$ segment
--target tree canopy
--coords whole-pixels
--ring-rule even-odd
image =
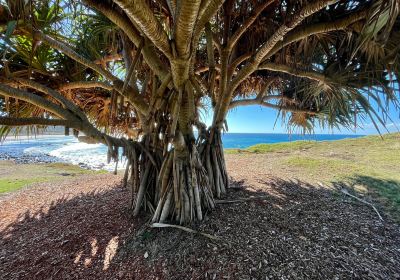
[[[9,133],[12,127],[27,126],[35,128],[57,125],[73,128],[76,136],[80,130],[87,136],[81,140],[101,142],[109,146],[109,158],[118,159],[118,147],[122,147],[129,162],[125,178],[132,186],[132,206],[136,215],[143,207],[154,214],[153,221],[162,221],[171,216],[181,223],[203,218],[204,209],[213,209],[213,197],[222,195],[228,186],[220,136],[222,130],[229,130],[225,119],[229,111],[239,106],[258,105],[278,110],[289,126],[311,131],[316,124],[333,127],[357,127],[367,117],[383,125],[389,104],[398,104],[400,61],[400,3],[396,0],[251,0],[247,1],[237,0],[85,0],[79,1],[57,0],[1,0],[0,5],[0,122],[2,135]],[[207,127],[201,117],[200,108],[211,112],[213,119],[211,127]],[[193,134],[194,126],[198,131],[198,137]]]

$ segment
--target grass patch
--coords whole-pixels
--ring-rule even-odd
[[[64,163],[51,163],[29,164],[16,164],[11,161],[0,161],[0,194],[15,191],[31,184],[52,181],[63,180],[67,178],[85,175],[108,173],[108,171],[104,170],[94,171],[81,168],[75,165]]]
[[[400,222],[400,179],[389,179],[383,175],[383,177],[377,176],[370,176],[363,174],[358,174],[348,178],[349,183],[353,186],[353,190],[360,193],[368,196],[372,196],[376,200],[378,200],[385,210],[385,212],[390,213],[393,218],[398,222]],[[359,188],[367,190],[365,191],[360,191]]]
[[[286,166],[291,169],[294,169],[296,175],[301,175],[302,178],[307,176],[319,181],[324,181],[334,179],[343,179],[348,176],[359,173],[363,173],[366,172],[365,167],[348,160],[337,159],[333,159],[321,157],[297,156],[291,156],[282,160],[281,164]]]
[[[18,190],[30,184],[39,182],[43,182],[49,179],[47,178],[38,178],[28,179],[8,178],[2,178],[4,179],[0,179],[0,193],[4,193]]]
[[[370,136],[332,141],[299,141],[275,144],[259,144],[242,150],[232,149],[226,150],[227,154],[254,154],[268,154],[268,160],[271,172],[280,176],[288,176],[315,184],[321,182],[328,185],[332,183],[346,184],[359,196],[367,196],[367,200],[371,199],[377,204],[384,208],[384,212],[390,214],[396,221],[400,222],[400,132],[381,136]]]
[[[66,163],[47,163],[42,165],[44,165],[44,167],[49,168],[49,171],[53,172],[51,173],[64,172],[69,172],[73,175],[86,174],[92,174],[96,173],[97,174],[104,174],[109,172],[106,170],[91,170],[82,168],[76,165],[74,165]]]
[[[277,143],[269,144],[260,144],[254,145],[245,149],[227,149],[226,148],[225,153],[231,154],[242,153],[258,153],[281,152],[290,152],[296,150],[303,150],[311,148],[319,144],[315,141],[294,141],[292,142]]]
[[[278,143],[268,144],[259,144],[251,146],[245,149],[225,149],[225,153],[229,154],[246,153],[259,153],[282,152],[291,152],[312,149],[316,151],[320,150],[325,151],[330,149],[341,150],[350,148],[353,151],[362,152],[367,152],[368,157],[370,153],[382,153],[382,148],[386,149],[384,151],[387,156],[391,156],[394,161],[400,156],[400,133],[393,133],[391,134],[386,134],[382,136],[375,136],[377,135],[331,141],[298,141]]]
[[[329,168],[337,168],[342,163],[341,161],[324,159],[319,159],[308,157],[304,157],[295,156],[288,158],[284,163],[290,166],[302,168],[312,169]]]

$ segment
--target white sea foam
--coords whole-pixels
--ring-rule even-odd
[[[104,169],[109,171],[114,170],[115,166],[115,162],[107,163],[107,146],[100,144],[91,144],[76,142],[77,143],[72,143],[54,150],[50,151],[49,155],[59,158],[67,162],[74,164],[88,167],[92,169]],[[124,160],[119,163],[119,168],[124,168]]]
[[[90,144],[82,143],[72,136],[54,136],[50,137],[44,137],[36,139],[7,141],[0,145],[0,157],[2,153],[10,155],[17,158],[25,155],[39,158],[43,156],[49,155],[53,158],[59,159],[63,161],[93,169],[99,169],[114,170],[116,163],[107,164],[107,146],[100,144]],[[223,136],[224,148],[243,148],[260,143],[267,143],[286,142],[290,140],[286,134],[226,134]],[[309,140],[332,140],[341,139],[349,137],[356,137],[353,135],[314,135]],[[292,140],[306,140],[301,136],[291,135]],[[124,168],[124,159],[118,164],[118,168]]]
[[[107,163],[107,146],[100,144],[90,144],[78,142],[77,138],[60,136],[58,137],[49,137],[37,139],[9,141],[0,146],[0,154],[3,152],[18,159],[23,156],[34,157],[34,160],[49,160],[45,157],[51,157],[54,159],[59,159],[59,161],[66,162],[92,169],[103,169],[111,171],[115,169],[115,162]],[[125,159],[123,159],[118,164],[119,169],[124,168],[125,163]]]
[[[77,142],[79,143],[73,143],[62,147],[51,151],[49,154],[53,156],[58,157],[69,154],[70,153],[79,153],[83,151],[92,149],[94,150],[98,149],[103,145],[101,144],[91,144],[83,143]]]
[[[24,149],[23,152],[25,154],[39,154],[46,153],[49,151],[46,151],[46,147],[42,147],[38,146],[40,147],[29,147]]]

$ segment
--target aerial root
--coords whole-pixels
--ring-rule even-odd
[[[226,166],[223,152],[221,136],[219,132],[216,132],[211,142],[205,141],[200,148],[200,152],[203,164],[206,166],[207,170],[208,179],[213,193],[216,198],[220,198],[226,193],[229,183],[228,176],[226,170]]]
[[[130,195],[130,206],[133,216],[137,216],[142,209],[152,213],[152,222],[163,222],[167,220],[172,220],[181,225],[203,220],[205,213],[215,208],[214,195],[220,196],[226,192],[228,180],[225,169],[225,163],[219,137],[215,142],[216,145],[211,147],[208,153],[203,153],[203,161],[196,145],[184,145],[178,149],[169,150],[163,155],[161,149],[148,149],[151,138],[139,142],[123,139],[124,145],[120,143],[113,143],[109,138],[105,137],[109,149],[108,154],[109,159],[118,160],[118,144],[123,147],[122,155],[128,159],[123,179],[123,185],[129,189]],[[208,159],[204,166],[204,158]]]
[[[204,211],[210,210],[215,207],[206,172],[199,162],[199,156],[193,147],[192,152],[187,160],[183,160],[176,156],[174,150],[169,154],[163,165],[158,179],[158,183],[160,191],[160,197],[151,222],[163,222],[171,216],[178,224],[185,224],[197,220],[202,220],[204,216]]]

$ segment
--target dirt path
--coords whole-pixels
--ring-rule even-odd
[[[7,279],[337,279],[400,279],[400,227],[387,219],[382,224],[371,208],[330,190],[299,181],[291,182],[290,176],[277,178],[268,164],[261,164],[268,159],[252,155],[228,155],[227,162],[234,189],[229,192],[227,199],[236,199],[253,196],[260,196],[264,198],[240,203],[220,204],[214,212],[206,216],[205,222],[192,227],[220,238],[225,242],[216,241],[173,229],[151,229],[146,226],[146,218],[132,219],[126,209],[128,192],[120,187],[120,177],[106,174],[89,176],[79,179],[68,179],[61,183],[47,183],[19,191],[0,198],[0,279]]]

